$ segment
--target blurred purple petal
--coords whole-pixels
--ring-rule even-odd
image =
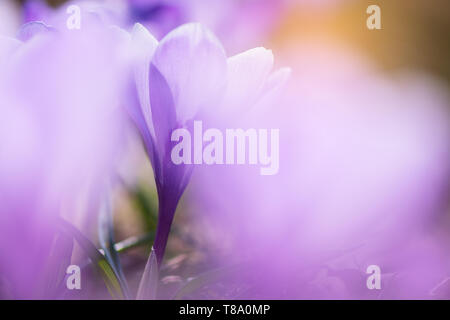
[[[41,21],[47,21],[47,20],[51,13],[52,9],[47,6],[45,2],[46,1],[38,0],[27,0],[25,3],[23,8],[24,22]]]
[[[51,32],[55,32],[56,30],[42,22],[32,21],[34,22],[29,22],[23,25],[20,29],[17,34],[17,38],[22,41],[27,41],[29,40],[38,34],[42,33]]]

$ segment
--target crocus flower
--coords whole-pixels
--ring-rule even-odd
[[[137,24],[132,32],[133,46],[140,48],[135,69],[135,78],[139,104],[131,106],[130,113],[141,133],[154,171],[159,200],[159,219],[154,247],[159,265],[162,260],[172,222],[178,202],[191,176],[192,166],[181,164],[176,166],[171,160],[171,149],[174,144],[171,140],[171,134],[174,129],[181,128],[192,129],[192,122],[207,117],[203,115],[246,104],[248,109],[264,87],[268,91],[284,81],[286,77],[275,77],[279,81],[267,82],[274,61],[271,51],[261,48],[256,48],[227,59],[224,49],[218,39],[206,28],[200,24],[190,23],[179,27],[171,32],[159,42],[142,26]]]

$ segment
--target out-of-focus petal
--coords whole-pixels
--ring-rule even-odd
[[[0,1],[0,35],[7,36],[14,36],[17,29],[21,24],[21,20],[19,8],[14,1]]]
[[[29,0],[24,3],[23,8],[23,13],[25,22],[38,21],[46,21],[52,10],[46,5],[45,1],[37,0]]]
[[[19,30],[17,36],[17,38],[21,40],[22,41],[27,41],[39,34],[48,32],[55,31],[55,29],[51,27],[46,25],[45,23],[41,22],[33,21],[35,22],[30,22],[23,25]]]
[[[226,83],[226,58],[224,50],[221,44],[211,32],[202,25],[196,23],[192,23],[181,26],[169,33],[161,42],[154,56],[153,63],[160,73],[166,80],[171,90],[175,105],[178,119],[182,122],[193,118],[200,108],[205,107],[213,107]]]
[[[13,52],[20,46],[21,42],[15,39],[7,37],[0,36],[0,66],[7,61]]]

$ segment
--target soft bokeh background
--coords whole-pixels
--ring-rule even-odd
[[[131,1],[103,1],[119,9],[121,26],[128,28],[135,22],[142,22],[159,38],[178,25],[191,21],[199,21],[211,28],[223,43],[229,55],[261,45],[274,51],[276,65],[292,67],[292,76],[284,91],[260,113],[256,112],[240,122],[242,126],[262,125],[281,128],[280,174],[273,177],[260,177],[254,168],[230,168],[203,167],[196,171],[177,211],[162,272],[161,297],[169,297],[187,279],[208,271],[232,267],[223,277],[186,294],[187,298],[450,298],[450,216],[449,168],[450,76],[450,3],[445,0],[366,1],[362,0],[317,0],[281,1],[261,0]],[[128,143],[119,169],[121,183],[114,187],[115,225],[117,241],[132,241],[138,235],[140,241],[121,255],[131,288],[137,286],[151,243],[156,224],[157,201],[151,168],[135,132],[130,130],[127,137]],[[1,35],[15,35],[19,26],[29,18],[24,10],[32,2],[7,0],[0,3]],[[376,292],[365,289],[365,268],[370,264],[379,264],[383,273],[383,290]],[[368,30],[366,8],[372,4],[380,5],[382,30]],[[90,238],[96,239],[96,226],[79,225]],[[91,281],[85,297],[102,284]],[[52,8],[61,8],[65,1],[47,1]],[[33,17],[45,22],[46,16]],[[40,6],[44,2],[34,1],[33,5]]]

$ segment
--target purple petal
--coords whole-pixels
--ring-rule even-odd
[[[170,88],[176,108],[177,117],[181,123],[193,118],[202,107],[213,107],[226,84],[226,57],[223,47],[213,34],[202,25],[195,23],[191,23],[182,26],[170,32],[167,36],[163,38],[156,52],[153,60],[153,64],[159,72],[166,80]]]
[[[133,57],[135,61],[134,75],[135,79],[138,98],[140,103],[139,106],[143,119],[148,127],[149,131],[153,137],[155,135],[153,127],[152,114],[150,105],[149,86],[149,75],[150,63],[157,48],[158,42],[142,25],[136,24],[133,29],[132,34],[132,45]]]
[[[45,3],[45,1],[35,0],[29,0],[25,2],[23,9],[24,17],[24,22],[39,21],[43,21],[47,19],[49,15],[51,10]]]
[[[150,93],[150,97],[155,135],[155,143],[158,155],[159,155],[159,159],[163,164],[165,155],[170,153],[171,144],[170,137],[171,133],[177,126],[177,122],[174,102],[170,88],[166,80],[159,71],[152,63],[150,67],[149,77],[149,81],[151,84]],[[164,179],[164,175],[159,172],[155,172],[156,178]],[[170,162],[170,159],[166,160]]]

